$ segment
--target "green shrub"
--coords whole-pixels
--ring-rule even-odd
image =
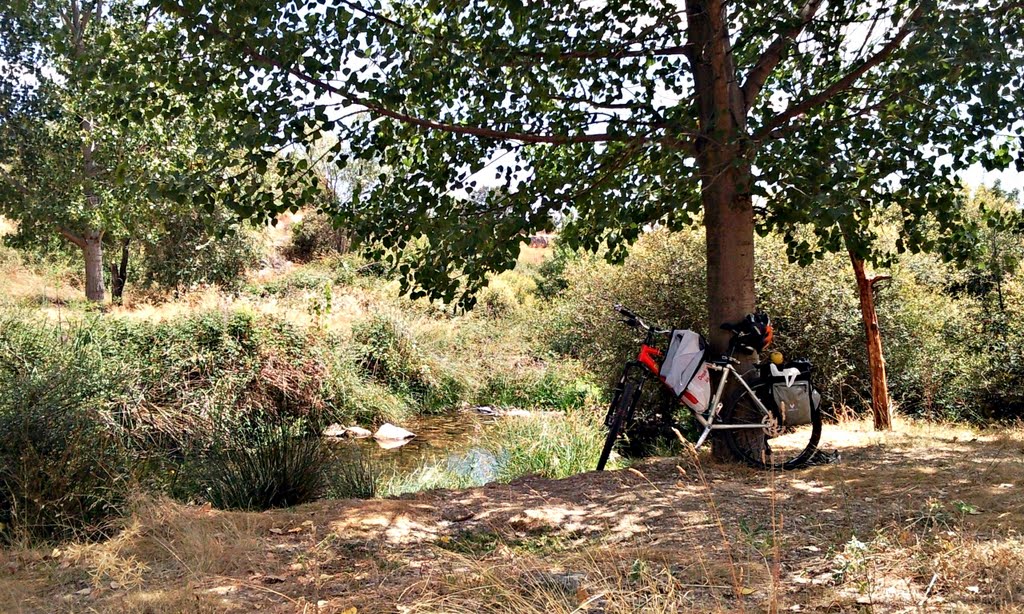
[[[556,242],[552,257],[545,260],[539,265],[536,278],[536,294],[545,299],[552,299],[560,295],[569,285],[567,274],[570,265],[579,260],[581,256],[575,251],[571,250]]]
[[[504,286],[497,286],[491,285],[482,289],[478,294],[475,309],[479,312],[488,317],[497,318],[505,317],[513,313],[518,307],[518,303],[511,288]]]
[[[0,318],[0,522],[34,539],[60,539],[72,537],[93,537],[103,534],[124,507],[134,480],[134,461],[98,400],[105,393],[116,394],[121,374],[100,356],[92,342],[93,323],[88,321],[59,330],[43,327],[33,327],[11,316]]]
[[[322,384],[322,391],[327,408],[327,416],[332,421],[346,424],[377,425],[387,422],[401,422],[416,413],[416,409],[408,399],[398,395],[372,379],[358,366],[355,354],[339,344],[337,349],[329,354],[327,372]]]
[[[484,445],[495,455],[495,474],[498,481],[509,481],[521,476],[534,474],[557,479],[594,469],[604,443],[605,435],[601,418],[596,412],[583,410],[551,415],[537,415],[526,417],[512,417],[504,419],[487,432]]]
[[[263,252],[260,234],[253,228],[239,224],[228,209],[219,209],[210,213],[195,210],[168,211],[159,228],[147,234],[143,240],[130,244],[132,248],[141,246],[141,253],[131,265],[144,285],[184,290],[205,284],[212,284],[227,288],[237,288],[246,271],[257,264]]]
[[[292,226],[290,241],[283,251],[286,257],[297,262],[308,262],[315,259],[335,255],[342,255],[348,253],[351,245],[351,237],[347,231],[335,225],[330,216],[320,212],[313,212],[305,215],[303,219]]]
[[[410,396],[423,412],[432,413],[445,410],[455,406],[465,397],[467,385],[439,359],[426,351],[417,341],[406,322],[394,316],[377,313],[367,320],[353,324],[353,337],[357,353],[357,363],[373,379],[404,395]]]
[[[903,413],[946,419],[970,419],[1004,398],[996,391],[1020,389],[1017,380],[1007,378],[1006,363],[1013,364],[1012,352],[979,347],[979,333],[987,319],[973,299],[948,295],[944,281],[950,268],[931,255],[903,256],[892,270],[893,280],[875,292],[893,400]],[[583,258],[566,266],[567,287],[552,305],[543,334],[555,352],[578,358],[609,387],[625,361],[635,355],[640,340],[633,331],[619,324],[611,305],[622,303],[659,324],[693,329],[706,334],[704,233],[698,230],[673,233],[661,230],[645,234],[632,249],[623,266],[612,266],[595,257]],[[816,365],[815,380],[829,406],[842,405],[864,413],[870,409],[870,390],[864,336],[854,278],[846,254],[829,255],[803,268],[787,262],[781,237],[770,235],[759,238],[756,248],[757,304],[771,315],[777,333],[774,347],[790,358],[806,357]]]
[[[222,509],[263,510],[296,505],[314,500],[323,493],[326,485],[324,467],[329,461],[328,454],[320,437],[300,422],[276,421],[267,416],[253,420],[249,425],[227,424],[204,453],[196,467],[203,494],[213,506]]]

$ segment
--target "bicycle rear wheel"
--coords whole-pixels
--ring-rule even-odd
[[[820,408],[816,407],[811,410],[811,424],[792,427],[780,427],[775,437],[770,437],[769,428],[727,429],[722,431],[724,439],[733,455],[754,467],[765,469],[789,470],[803,467],[815,452],[821,436],[822,422]],[[764,424],[765,414],[753,400],[750,392],[741,387],[733,392],[723,406],[720,416],[721,423],[727,425],[743,425]]]
[[[604,469],[617,440],[619,434],[628,418],[635,400],[638,388],[638,384],[625,378],[622,384],[621,391],[616,394],[605,421],[608,428],[608,433],[596,468],[599,472]]]

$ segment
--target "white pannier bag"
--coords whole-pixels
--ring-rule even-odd
[[[702,362],[699,369],[682,395],[683,402],[689,407],[699,413],[704,413],[707,409],[711,394],[711,384],[710,373],[706,363]]]
[[[706,342],[700,334],[689,330],[673,330],[670,343],[660,370],[660,375],[665,384],[671,388],[690,407],[702,412],[710,397],[710,377],[704,361],[706,349]]]

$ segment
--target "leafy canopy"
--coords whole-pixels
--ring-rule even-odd
[[[63,234],[74,241],[88,230],[101,233],[109,243],[127,238],[145,245],[155,245],[175,230],[167,227],[186,218],[195,222],[191,192],[199,178],[223,172],[237,161],[223,118],[211,109],[242,106],[238,92],[225,88],[206,88],[200,96],[183,96],[154,81],[153,65],[175,61],[180,51],[159,46],[165,24],[149,22],[148,12],[129,0],[15,2],[0,13],[0,20],[13,35],[0,43],[0,87],[11,96],[0,98],[0,213],[19,221],[15,241],[25,245],[47,244]],[[231,225],[220,215],[207,233],[226,232]],[[219,193],[203,202],[212,208],[219,203]]]
[[[1022,167],[1019,131],[1024,110],[1024,8],[1013,2],[899,1],[889,3],[737,2],[727,6],[723,23],[716,22],[718,1],[609,0],[581,3],[520,2],[516,0],[421,1],[339,0],[153,0],[173,29],[171,48],[183,49],[182,60],[163,75],[186,92],[201,92],[212,83],[227,83],[243,91],[249,131],[235,135],[249,146],[248,164],[257,169],[272,153],[300,147],[330,131],[340,142],[324,159],[342,167],[354,160],[375,160],[383,173],[333,212],[375,251],[395,258],[415,238],[425,236],[430,247],[419,252],[419,266],[402,266],[407,287],[452,301],[480,284],[488,271],[513,266],[523,233],[565,218],[561,240],[569,246],[595,249],[606,244],[613,259],[649,225],[686,226],[702,209],[697,153],[718,138],[732,138],[737,163],[751,164],[762,228],[814,225],[817,241],[790,240],[791,255],[798,260],[840,245],[839,222],[867,225],[877,203],[897,203],[906,221],[902,245],[912,249],[935,247],[914,222],[929,213],[951,234],[958,226],[955,173],[978,161],[989,168]],[[730,64],[707,88],[726,87],[737,97],[739,134],[725,137],[719,121],[698,121],[709,95],[694,84],[701,60],[731,50]],[[312,186],[287,202],[254,188],[239,209],[267,216],[315,196]],[[694,49],[693,17],[710,15],[717,30],[710,49]],[[309,165],[297,160],[289,170],[301,174]]]

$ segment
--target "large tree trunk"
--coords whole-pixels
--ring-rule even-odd
[[[736,72],[728,30],[727,7],[721,0],[687,0],[688,57],[694,76],[700,134],[696,142],[696,157],[700,170],[702,199],[707,246],[708,329],[711,352],[716,355],[726,352],[730,334],[719,329],[721,324],[740,320],[755,309],[754,266],[754,221],[751,192],[752,177],[746,142],[747,107]],[[717,437],[711,442],[715,458],[724,459],[731,456],[723,442]],[[750,440],[745,443],[753,449],[764,448],[764,436],[758,431],[747,431]],[[757,360],[757,356],[736,356],[741,362],[738,369],[742,373]]]
[[[754,261],[754,220],[751,195],[741,187],[749,184],[749,167],[740,164],[724,170],[713,179],[706,179],[708,187],[704,189],[704,211],[706,227],[708,315],[711,351],[718,355],[726,352],[731,334],[719,328],[721,324],[736,322],[755,310]],[[765,451],[765,440],[762,431],[746,430],[735,433],[743,447],[756,451]],[[721,437],[713,437],[712,442],[712,455],[719,460],[731,459],[731,453]],[[754,354],[733,356],[740,361],[736,368],[742,375],[756,364],[758,356]],[[730,385],[726,390],[726,396],[734,388]],[[747,172],[746,177],[736,175]]]
[[[87,300],[94,302],[102,302],[105,298],[105,291],[103,275],[102,233],[95,231],[88,231],[83,236],[84,245],[82,246],[85,264],[85,276],[86,286],[85,291]]]
[[[881,338],[874,298],[874,285],[888,276],[867,276],[864,267],[864,261],[850,251],[850,257],[857,281],[863,323],[865,329],[868,361],[871,383],[873,421],[875,430],[891,430],[890,400],[888,392],[886,371]]]
[[[741,177],[719,178],[720,185],[711,184],[704,192],[704,222],[706,230],[707,272],[707,307],[709,331],[711,346],[717,354],[726,350],[731,334],[718,328],[723,323],[736,322],[755,310],[754,263],[754,219],[751,194],[739,192]]]
[[[737,321],[755,308],[753,257],[754,223],[751,193],[752,176],[746,148],[746,104],[738,83],[727,25],[727,9],[722,0],[687,0],[688,55],[694,74],[700,132],[695,151],[700,171],[702,200],[707,238],[708,330],[712,349],[715,353],[725,352],[729,334],[718,329],[722,323]]]

